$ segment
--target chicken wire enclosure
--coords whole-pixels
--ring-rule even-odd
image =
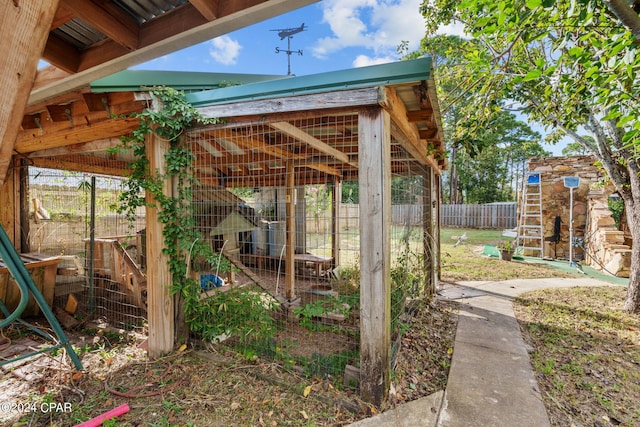
[[[196,158],[199,185],[194,194],[194,213],[199,234],[208,241],[213,253],[222,253],[231,263],[194,259],[192,275],[200,282],[206,299],[222,299],[212,307],[226,307],[211,314],[221,325],[231,325],[244,320],[227,315],[227,286],[231,289],[246,287],[248,294],[260,294],[261,308],[269,311],[268,317],[273,323],[273,332],[267,339],[230,337],[222,327],[214,341],[222,341],[249,355],[274,357],[305,372],[322,376],[343,377],[345,386],[354,386],[357,380],[349,373],[360,366],[361,245],[358,168],[359,125],[357,113],[294,119],[280,122],[220,125],[194,130],[188,136]],[[391,341],[389,351],[395,357],[403,326],[407,300],[422,298],[430,292],[428,274],[435,250],[432,231],[426,232],[425,221],[432,225],[431,168],[415,163],[398,143],[392,143],[389,148],[391,162],[390,179],[392,214],[387,225],[390,238],[389,292]]]
[[[79,301],[81,314],[90,314],[95,318],[102,318],[115,326],[137,327],[144,324],[146,309],[142,300],[127,291],[123,274],[118,277],[116,271],[125,271],[117,265],[122,262],[122,251],[142,269],[143,263],[142,233],[137,233],[145,228],[144,210],[139,213],[133,222],[114,211],[125,180],[120,177],[94,176],[83,173],[35,167],[29,167],[28,199],[31,200],[28,231],[28,251],[44,255],[59,257],[54,294],[54,307],[64,308],[71,295]],[[90,239],[93,225],[94,238]],[[95,192],[91,189],[95,183]]]

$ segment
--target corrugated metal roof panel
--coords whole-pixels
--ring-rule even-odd
[[[51,34],[72,45],[78,49],[82,50],[98,42],[107,38],[104,34],[94,28],[80,18],[74,18],[52,31]]]

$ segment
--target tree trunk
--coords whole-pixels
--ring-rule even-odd
[[[632,249],[629,283],[627,291],[627,297],[624,306],[625,311],[632,313],[640,313],[640,208],[637,204],[633,203],[633,199],[625,199],[625,208],[627,217],[627,221],[631,234],[633,242]]]

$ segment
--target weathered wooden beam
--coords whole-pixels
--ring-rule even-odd
[[[332,256],[334,264],[333,267],[339,266],[340,262],[341,244],[340,246],[341,220],[340,210],[342,195],[342,183],[339,177],[334,177],[333,181],[332,192]]]
[[[33,166],[61,170],[82,172],[106,175],[119,176],[127,176],[131,174],[131,170],[126,162],[113,160],[92,156],[63,156],[59,157],[40,157],[31,159]]]
[[[352,111],[359,106],[378,105],[379,97],[378,88],[362,88],[318,94],[311,94],[291,96],[285,95],[281,97],[268,99],[233,103],[233,99],[229,99],[229,104],[198,107],[198,109],[204,117],[213,118],[248,116],[262,117],[266,114],[270,114],[290,112],[300,112],[308,117],[313,115],[313,110],[330,110],[334,109],[336,113]]]
[[[49,29],[58,5],[58,0],[24,0],[4,3],[0,16],[0,71],[0,87],[3,93],[0,105],[0,188],[3,183],[10,165],[16,137],[18,133],[28,99],[35,77],[38,63],[46,42]]]
[[[138,46],[138,23],[126,14],[122,13],[117,17],[113,15],[113,10],[108,13],[96,3],[92,0],[61,0],[64,6],[70,10],[81,19],[88,23],[114,41],[130,50],[135,50]]]
[[[390,298],[391,285],[390,272],[391,177],[390,172],[390,115],[384,110],[368,111],[359,114],[359,150],[360,258],[360,320],[360,394],[364,400],[379,406],[386,398],[390,382],[390,327],[391,321]]]
[[[305,132],[288,122],[278,122],[269,124],[271,127],[280,131],[286,135],[310,146],[314,149],[320,152],[331,156],[343,162],[348,163],[349,159],[347,155]]]
[[[157,204],[155,198],[150,192],[146,195],[148,203],[146,209],[147,265],[154,267],[147,270],[147,288],[148,322],[149,335],[148,342],[148,355],[152,358],[156,358],[172,351],[175,337],[174,324],[174,299],[170,292],[170,286],[172,282],[172,276],[170,272],[168,255],[163,252],[164,242],[164,225],[160,222],[158,207],[152,207]],[[165,155],[169,148],[169,141],[158,137],[153,133],[146,138],[146,149],[150,170],[154,174],[163,175],[165,170]],[[162,182],[162,192],[170,197],[172,193],[172,180],[164,178]]]
[[[285,220],[286,224],[285,269],[285,296],[290,302],[296,298],[295,281],[295,249],[296,245],[295,202],[295,172],[293,162],[288,161],[286,167],[286,199],[285,204],[286,216]]]
[[[136,129],[139,125],[139,120],[132,118],[127,118],[123,119],[113,119],[107,120],[91,125],[83,124],[77,125],[72,128],[50,134],[40,135],[38,131],[28,132],[22,132],[19,136],[16,142],[15,149],[20,153],[28,153],[88,142],[98,139],[116,138],[120,136],[125,135]]]
[[[219,0],[189,0],[190,2],[207,21],[212,21],[218,17],[218,11],[217,11]]]
[[[283,148],[277,146],[271,145],[252,136],[245,135],[240,132],[235,132],[230,129],[221,129],[219,130],[214,130],[210,132],[214,137],[226,139],[241,148],[267,154],[280,159],[294,159],[298,160],[306,158],[306,156],[295,154]]]
[[[78,71],[81,59],[81,54],[75,47],[62,40],[54,35],[49,35],[42,56],[43,59],[56,67],[68,73],[74,73]]]
[[[426,144],[422,144],[419,135],[417,127],[414,123],[409,123],[407,119],[407,112],[406,107],[393,88],[385,87],[383,99],[380,104],[390,115],[392,120],[403,135],[396,138],[406,151],[415,157],[417,161],[423,164],[427,164]]]
[[[414,111],[407,111],[406,115],[407,119],[410,123],[425,121],[431,122],[433,115],[433,110],[416,110]]]

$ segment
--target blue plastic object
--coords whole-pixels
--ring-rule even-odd
[[[210,290],[214,288],[220,287],[224,285],[224,280],[220,277],[214,274],[202,274],[200,277],[200,285],[203,290]]]

